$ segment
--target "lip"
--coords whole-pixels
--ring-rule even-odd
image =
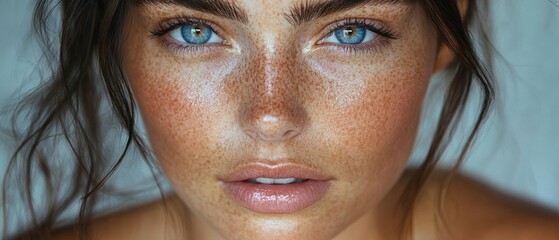
[[[268,214],[284,214],[293,213],[304,209],[312,205],[321,199],[333,182],[333,178],[325,175],[314,169],[299,165],[293,164],[289,164],[269,165],[261,163],[254,163],[239,167],[232,171],[228,174],[220,178],[223,184],[225,192],[244,207],[254,212]],[[304,182],[281,185],[265,184],[256,184],[247,182],[244,180],[257,178],[295,178],[308,179]]]

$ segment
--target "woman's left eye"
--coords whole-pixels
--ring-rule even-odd
[[[219,35],[214,32],[210,26],[200,23],[187,23],[189,24],[184,24],[169,32],[169,36],[175,40],[181,43],[192,45],[197,45],[213,43],[219,43],[224,41]]]
[[[344,44],[353,45],[365,43],[373,40],[379,36],[378,34],[370,30],[366,26],[354,25],[346,25],[336,29],[329,34],[325,39],[320,42],[325,43],[329,43]]]

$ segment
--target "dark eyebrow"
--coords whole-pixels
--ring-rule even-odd
[[[341,12],[349,9],[358,7],[363,5],[372,4],[409,4],[415,1],[413,0],[331,0],[325,1],[309,0],[305,0],[299,4],[292,7],[289,13],[285,14],[288,21],[293,25],[299,25],[306,22],[338,12]]]
[[[239,8],[235,3],[225,0],[138,0],[135,2],[141,6],[151,4],[159,4],[178,5],[183,6],[190,9],[212,14],[234,20],[244,23],[248,23],[248,18],[246,12]]]

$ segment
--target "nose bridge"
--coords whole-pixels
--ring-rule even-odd
[[[286,94],[293,92],[295,86],[293,83],[293,68],[288,60],[293,56],[292,49],[284,47],[278,43],[278,40],[270,34],[265,34],[263,38],[263,45],[260,50],[257,50],[260,57],[256,60],[263,64],[262,70],[262,78],[264,85],[264,92],[267,97],[287,97]]]
[[[249,84],[248,89],[249,95],[240,117],[240,125],[247,134],[254,139],[266,141],[278,141],[290,139],[300,134],[306,123],[306,114],[300,103],[300,99],[298,96],[297,86],[292,65],[295,63],[289,62],[290,58],[290,49],[284,48],[282,49],[271,40],[263,41],[264,45],[255,50],[248,62],[248,72],[247,76]]]

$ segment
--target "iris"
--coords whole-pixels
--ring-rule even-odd
[[[186,43],[193,44],[203,44],[208,43],[208,41],[212,38],[213,32],[208,26],[205,26],[200,24],[192,23],[194,24],[189,24],[181,26],[180,28],[180,32],[182,37]]]
[[[339,28],[334,31],[334,35],[339,42],[343,44],[357,44],[362,43],[365,38],[367,34],[368,29],[366,27],[362,26],[349,25],[341,28]]]

